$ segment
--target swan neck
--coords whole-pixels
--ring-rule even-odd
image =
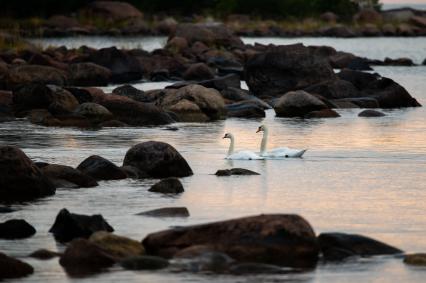
[[[232,155],[234,151],[234,142],[235,144],[234,138],[232,135],[230,138],[230,144],[228,152],[228,156]]]
[[[267,150],[268,133],[268,129],[264,129],[263,136],[261,143],[261,146],[260,153],[262,156],[266,154]]]

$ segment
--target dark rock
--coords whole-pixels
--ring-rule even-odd
[[[7,206],[0,206],[0,213],[11,213],[15,211],[15,210]]]
[[[136,88],[130,85],[124,85],[119,87],[118,87],[113,90],[112,93],[118,95],[127,97],[140,102],[151,102],[150,98],[145,95],[143,91]]]
[[[368,109],[370,110],[365,110],[359,113],[358,116],[361,117],[379,117],[386,116],[385,114],[379,111],[375,110],[372,110]]]
[[[270,95],[269,96],[279,95],[293,90],[302,89],[322,81],[335,78],[334,72],[327,59],[313,54],[313,50],[306,47],[301,44],[282,46],[271,48],[266,52],[255,55],[248,60],[245,66],[246,80],[247,84],[252,92],[258,96]]]
[[[50,84],[62,86],[66,84],[67,80],[67,77],[65,72],[55,68],[49,66],[31,65],[15,65],[10,68],[8,73],[4,79],[4,83],[8,89],[12,89],[21,85],[26,84],[36,83],[43,84]]]
[[[358,97],[361,95],[359,91],[351,82],[343,80],[331,80],[322,82],[308,87],[303,90],[311,94],[318,94],[327,99],[336,99],[343,98]]]
[[[332,12],[326,12],[322,14],[321,13],[320,18],[321,20],[329,23],[336,23],[339,17],[334,13]]]
[[[52,227],[50,228],[49,232],[54,234],[55,239],[61,242],[68,242],[75,238],[81,237],[86,238],[90,237],[94,232],[99,231],[104,231],[113,232],[114,230],[105,220],[102,215],[94,215],[90,216],[71,213],[66,209],[62,209],[58,214]]]
[[[144,172],[148,175],[155,178],[180,177],[185,177],[193,175],[192,169],[190,167],[187,162],[174,147],[166,143],[153,141],[148,141],[150,142],[139,143],[128,150],[124,159],[123,166],[133,166],[142,172]]]
[[[405,255],[404,259],[404,263],[409,265],[420,266],[426,266],[426,254],[424,253],[418,253],[414,254],[409,254]]]
[[[155,256],[151,256],[145,255],[147,256],[140,256],[127,258],[120,262],[120,265],[124,268],[130,270],[155,270],[162,269],[168,267],[169,263],[166,259],[159,257]]]
[[[304,91],[295,91],[287,93],[280,98],[278,100],[274,106],[274,109],[278,117],[303,117],[310,112],[315,111],[326,109],[329,108],[321,100],[310,94]]]
[[[174,259],[175,265],[177,264],[182,270],[192,272],[205,272],[224,273],[228,273],[229,268],[234,261],[232,258],[223,253],[211,251],[206,251],[191,257],[179,257]]]
[[[264,108],[254,101],[250,100],[248,101],[241,101],[236,103],[230,104],[226,106],[227,111],[227,115],[228,117],[249,118],[262,118],[266,116],[264,109]]]
[[[65,269],[68,274],[76,277],[85,276],[93,273],[100,272],[102,269],[110,267],[116,263],[116,259],[110,255],[97,245],[92,243],[85,239],[74,239],[69,245],[60,259],[59,262]]]
[[[80,104],[76,109],[75,108],[74,114],[79,115],[85,117],[91,121],[95,123],[100,123],[105,121],[110,120],[113,118],[113,114],[107,109],[103,106],[99,104],[95,103],[88,102]]]
[[[36,251],[35,251],[28,256],[30,257],[42,260],[47,260],[63,255],[60,253],[51,251],[44,249],[40,249]]]
[[[168,207],[164,208],[156,209],[139,213],[137,215],[151,216],[156,217],[189,217],[190,215],[188,209],[185,207]]]
[[[356,14],[353,16],[354,21],[361,23],[380,23],[382,20],[383,19],[381,14],[375,10],[371,8],[366,8],[361,10]]]
[[[168,194],[176,194],[183,193],[184,191],[183,185],[181,183],[177,178],[172,177],[170,178],[164,179],[157,183],[152,186],[149,190],[151,192],[161,193]]]
[[[30,265],[17,259],[10,257],[2,253],[0,253],[0,280],[7,279],[20,278],[25,277],[33,273],[34,271],[33,267]]]
[[[127,178],[127,174],[120,168],[110,161],[102,157],[96,155],[92,155],[84,160],[77,166],[77,170],[78,170],[98,180],[116,180],[123,179]]]
[[[196,83],[207,88],[212,88],[217,90],[220,91],[230,88],[240,89],[241,84],[241,80],[239,76],[234,74],[231,74],[220,77],[217,77],[212,79],[199,81]],[[185,82],[187,83],[179,83],[166,87],[167,88],[174,88],[176,89],[185,87],[192,84],[194,84],[190,82]]]
[[[347,26],[338,24],[340,25],[332,25],[334,26],[324,28],[319,31],[321,35],[325,36],[336,37],[345,38],[349,38],[354,37],[358,35],[353,29]]]
[[[55,194],[55,186],[49,181],[47,177],[42,174],[40,170],[19,148],[12,146],[0,146],[0,202],[11,202],[30,201],[42,197],[49,196]]]
[[[214,78],[214,73],[206,64],[202,63],[197,63],[193,64],[187,69],[183,75],[184,80],[197,80],[195,81],[201,80],[205,80]]]
[[[93,100],[92,96],[91,96],[90,92],[82,88],[68,87],[64,88],[71,93],[77,100],[79,104],[82,104],[88,102],[92,102]]]
[[[78,187],[83,187],[85,188],[99,186],[95,179],[69,166],[60,165],[54,164],[50,164],[40,169],[44,175],[48,177],[53,183],[58,184],[57,180],[62,180],[66,180],[66,181],[74,184]]]
[[[33,236],[36,232],[36,231],[33,226],[32,226],[27,222],[25,220],[17,219],[13,219],[2,223],[0,223],[0,238],[5,239],[18,239],[27,238]]]
[[[77,63],[69,65],[69,76],[70,84],[77,86],[104,86],[108,84],[111,79],[112,75],[111,71],[108,68],[89,62],[85,63]]]
[[[238,275],[253,274],[277,274],[288,273],[288,270],[286,270],[279,266],[267,264],[255,263],[237,263],[239,264],[232,265],[230,269],[230,273]]]
[[[415,65],[413,61],[411,59],[407,58],[399,58],[397,59],[385,58],[384,63],[385,65],[394,66],[413,66]]]
[[[323,233],[318,236],[318,239],[324,259],[328,261],[336,261],[341,260],[349,256],[362,256],[385,255],[400,254],[402,251],[379,241],[360,235],[340,233]]]
[[[353,70],[365,71],[369,71],[373,70],[370,65],[370,64],[368,60],[364,58],[357,57],[355,58],[349,62],[350,63],[346,66],[344,67]]]
[[[377,100],[377,99],[369,97],[356,97],[354,98],[349,98],[333,100],[332,103],[336,104],[337,102],[337,105],[342,103],[346,104],[349,103],[355,106],[355,108],[379,108],[379,104]],[[352,107],[346,107],[349,108],[354,108]]]
[[[101,127],[127,127],[130,126],[125,123],[117,120],[109,120],[104,122],[103,122],[98,125]]]
[[[331,109],[322,109],[324,110],[319,110],[310,112],[305,115],[305,118],[336,118],[341,116],[335,111]]]
[[[143,240],[143,244],[148,254],[172,257],[180,251],[192,246],[203,245],[209,246],[215,251],[224,253],[239,261],[249,261],[297,267],[311,267],[316,264],[319,250],[315,234],[308,222],[298,215],[278,215],[262,215],[186,227],[180,227],[151,234]]]
[[[116,258],[121,259],[129,257],[138,256],[144,254],[145,250],[140,242],[129,238],[113,234],[108,232],[102,231],[98,231],[90,236],[89,241],[97,245],[109,254]]]
[[[230,169],[218,170],[215,174],[215,175],[219,176],[223,176],[240,175],[261,175],[258,173],[247,169],[239,168],[234,168]]]

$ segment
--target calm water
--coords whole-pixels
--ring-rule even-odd
[[[149,140],[165,141],[176,147],[188,161],[194,172],[194,176],[182,179],[186,191],[178,197],[166,197],[146,191],[157,180],[129,180],[102,182],[96,188],[72,190],[58,189],[56,195],[21,207],[16,213],[0,215],[0,222],[13,218],[23,218],[35,226],[38,232],[33,238],[16,241],[0,241],[0,251],[23,258],[35,267],[35,274],[18,282],[260,282],[296,281],[301,282],[422,282],[426,275],[426,269],[407,267],[398,259],[382,257],[350,261],[343,264],[320,265],[315,271],[299,274],[248,277],[240,276],[213,276],[184,273],[180,274],[161,272],[135,272],[115,270],[85,279],[69,279],[55,259],[45,262],[24,258],[28,253],[40,248],[64,250],[48,232],[58,211],[64,206],[73,212],[89,214],[102,213],[117,233],[140,240],[148,233],[176,225],[186,225],[263,213],[297,213],[303,215],[312,225],[317,233],[328,231],[338,231],[364,234],[384,241],[410,252],[426,251],[426,134],[426,109],[422,108],[384,111],[388,116],[380,118],[357,118],[358,110],[340,110],[341,118],[309,120],[275,118],[273,111],[269,111],[266,118],[261,120],[230,119],[209,124],[184,123],[175,125],[181,130],[172,132],[159,128],[130,128],[90,130],[48,128],[32,125],[25,121],[0,124],[0,144],[18,145],[33,159],[76,166],[89,155],[98,154],[121,165],[127,150],[134,144]],[[303,159],[256,161],[227,161],[223,159],[229,144],[221,138],[225,132],[235,133],[237,140],[237,148],[257,150],[262,136],[254,132],[262,122],[270,127],[270,147],[285,146],[310,149]],[[426,67],[382,67],[375,69],[382,75],[393,78],[407,88],[422,104],[426,106]],[[166,206],[187,206],[191,215],[188,219],[152,218],[133,215],[139,212]],[[232,167],[242,167],[259,172],[261,176],[218,178],[212,175],[216,170]],[[396,48],[404,45],[397,39],[389,46],[389,52],[405,52]],[[135,85],[144,89],[163,87],[153,83]],[[360,38],[354,49],[365,42]]]

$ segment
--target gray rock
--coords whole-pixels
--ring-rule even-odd
[[[381,117],[386,116],[385,114],[379,111],[375,110],[367,109],[369,110],[364,110],[357,115],[360,117]]]
[[[230,169],[218,170],[215,174],[215,175],[219,176],[223,176],[240,175],[261,175],[258,173],[247,169],[239,168],[234,168]]]

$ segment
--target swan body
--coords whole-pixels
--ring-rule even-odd
[[[234,151],[235,139],[233,135],[229,133],[228,133],[222,138],[229,138],[231,142],[230,141],[230,145],[227,156],[226,155],[225,159],[232,160],[258,160],[265,159],[252,151],[245,150],[234,153]]]
[[[282,147],[273,149],[269,151],[267,151],[268,134],[268,128],[264,125],[263,125],[258,128],[257,132],[263,132],[263,136],[261,144],[260,152],[260,156],[266,158],[301,158],[306,151],[306,149],[302,150],[297,149],[293,149],[286,147]]]

